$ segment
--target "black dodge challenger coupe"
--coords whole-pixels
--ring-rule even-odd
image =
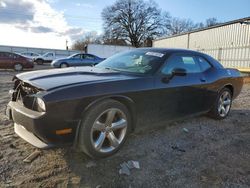
[[[98,158],[109,156],[119,150],[130,132],[140,129],[145,129],[145,126],[154,126],[159,123],[201,114],[206,114],[216,119],[223,119],[228,115],[233,99],[238,96],[242,88],[243,80],[238,70],[232,69],[225,69],[218,61],[207,55],[196,51],[177,49],[147,48],[141,48],[117,54],[92,67],[76,67],[61,69],[34,71],[18,74],[13,78],[14,88],[11,92],[11,100],[8,105],[6,112],[10,119],[13,119],[15,132],[26,141],[39,148],[44,148],[67,142],[75,143],[79,149],[91,157]]]

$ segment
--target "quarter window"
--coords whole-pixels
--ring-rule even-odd
[[[210,67],[211,69],[211,66],[209,62],[202,57],[198,56],[197,59],[200,65],[201,69],[202,73],[203,72],[209,69]]]

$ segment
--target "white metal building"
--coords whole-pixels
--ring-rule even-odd
[[[103,58],[107,58],[117,53],[128,50],[135,48],[131,46],[125,46],[111,45],[95,44],[88,44],[86,50],[87,53],[93,54]]]
[[[250,17],[247,17],[210,27],[196,30],[190,32],[159,39],[153,41],[153,47],[179,48],[191,49],[203,52],[209,54],[220,61],[225,67],[233,67],[243,69],[250,69]]]
[[[9,52],[21,53],[26,52],[32,52],[36,53],[41,54],[41,55],[46,53],[49,52],[53,52],[57,55],[62,55],[67,56],[71,55],[75,53],[79,53],[81,51],[73,50],[66,50],[56,49],[42,48],[26,47],[14,46],[0,45],[0,51]]]

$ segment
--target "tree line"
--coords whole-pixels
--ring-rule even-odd
[[[135,47],[148,46],[152,46],[152,40],[156,38],[161,37],[175,35],[191,31],[197,29],[208,27],[219,24],[216,18],[209,18],[205,20],[205,22],[198,23],[194,23],[191,19],[184,19],[176,17],[172,17],[169,13],[160,9],[157,4],[152,0],[147,1],[141,0],[118,0],[112,5],[108,6],[102,10],[101,14],[103,22],[103,29],[104,31],[102,35],[99,35],[95,32],[90,32],[85,34],[82,39],[78,40],[73,44],[72,49],[80,50],[84,50],[85,46],[90,43],[104,44],[115,45],[130,45]]]

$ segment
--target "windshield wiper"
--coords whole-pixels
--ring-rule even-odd
[[[121,70],[109,67],[104,67],[104,69],[108,70],[119,71]]]

